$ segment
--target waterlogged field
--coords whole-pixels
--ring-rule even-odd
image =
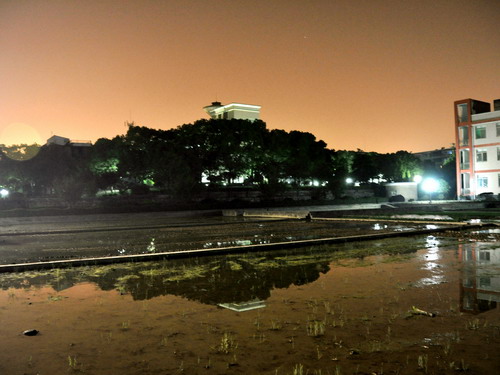
[[[13,374],[325,374],[496,374],[500,366],[500,314],[497,305],[500,289],[500,246],[495,242],[481,242],[449,237],[423,236],[284,251],[117,265],[7,274],[0,275],[0,374]],[[21,334],[28,329],[40,331],[35,337]]]
[[[139,214],[123,214],[91,215],[56,217],[0,218],[0,264],[18,263],[76,258],[97,257],[210,248],[214,248],[261,244],[330,237],[338,237],[372,233],[407,231],[428,228],[426,224],[408,224],[376,222],[347,222],[317,221],[307,222],[295,219],[285,220],[268,220],[218,216],[208,217],[173,217],[166,213],[143,213]]]

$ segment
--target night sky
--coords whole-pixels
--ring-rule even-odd
[[[217,99],[224,104],[235,102],[262,105],[261,116],[270,128],[310,132],[326,142],[330,148],[384,152],[429,150],[449,146],[454,142],[453,121],[453,101],[470,97],[489,102],[500,97],[500,0],[421,0],[417,1],[367,0],[301,0],[220,0],[114,1],[0,0],[0,144],[45,142],[53,133],[76,140],[96,140],[102,137],[110,138],[126,132],[125,121],[159,129],[168,129],[206,117],[202,107]]]

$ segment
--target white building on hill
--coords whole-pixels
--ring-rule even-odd
[[[212,104],[203,108],[212,119],[243,119],[252,121],[260,119],[260,110],[261,106],[238,103],[232,103],[223,105],[219,102],[212,102]]]

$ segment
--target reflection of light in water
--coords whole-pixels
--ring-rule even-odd
[[[236,240],[235,243],[237,245],[243,246],[246,245],[251,245],[252,243],[252,241],[248,240]]]
[[[394,231],[398,232],[409,231],[415,230],[415,228],[404,227],[400,226],[396,226],[394,230]]]
[[[485,230],[473,231],[470,233],[477,234],[500,234],[500,229],[483,229]]]
[[[417,285],[421,286],[430,285],[436,285],[445,282],[445,279],[443,275],[435,275],[429,278],[424,278],[420,279],[417,283]]]
[[[429,277],[425,277],[419,280],[416,284],[422,286],[439,284],[445,282],[445,280],[441,267],[437,262],[441,257],[439,251],[439,247],[440,241],[433,236],[427,236],[426,240],[426,244],[427,252],[423,256],[424,264],[422,268],[426,270],[430,271],[431,275]]]
[[[155,252],[156,251],[155,240],[153,237],[150,243],[147,247],[147,251],[151,252]]]
[[[385,229],[389,226],[386,225],[383,225],[383,226],[378,223],[377,223],[375,224],[374,224],[372,229],[375,230],[380,230]]]
[[[434,229],[437,229],[438,227],[437,225],[431,224],[427,224],[426,227],[426,229],[432,229],[430,230]]]
[[[426,248],[436,248],[436,251],[440,243],[440,242],[436,237],[432,236],[427,236],[426,241]]]
[[[246,246],[256,244],[268,244],[272,242],[270,240],[260,239],[256,239],[254,240],[239,240],[229,241],[217,242],[211,243],[213,242],[207,242],[203,244],[203,248],[225,247],[238,246]]]

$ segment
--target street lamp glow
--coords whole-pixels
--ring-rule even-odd
[[[348,184],[352,184],[353,183],[353,179],[349,177],[350,178],[346,178],[346,183]]]
[[[438,181],[432,178],[428,178],[424,180],[422,184],[422,189],[425,191],[429,193],[433,193],[437,191],[439,187],[439,185]]]
[[[413,179],[413,181],[417,183],[417,184],[421,182],[422,180],[422,176],[418,175],[415,175]]]
[[[5,198],[9,195],[9,191],[5,189],[0,189],[0,196],[1,198]]]

